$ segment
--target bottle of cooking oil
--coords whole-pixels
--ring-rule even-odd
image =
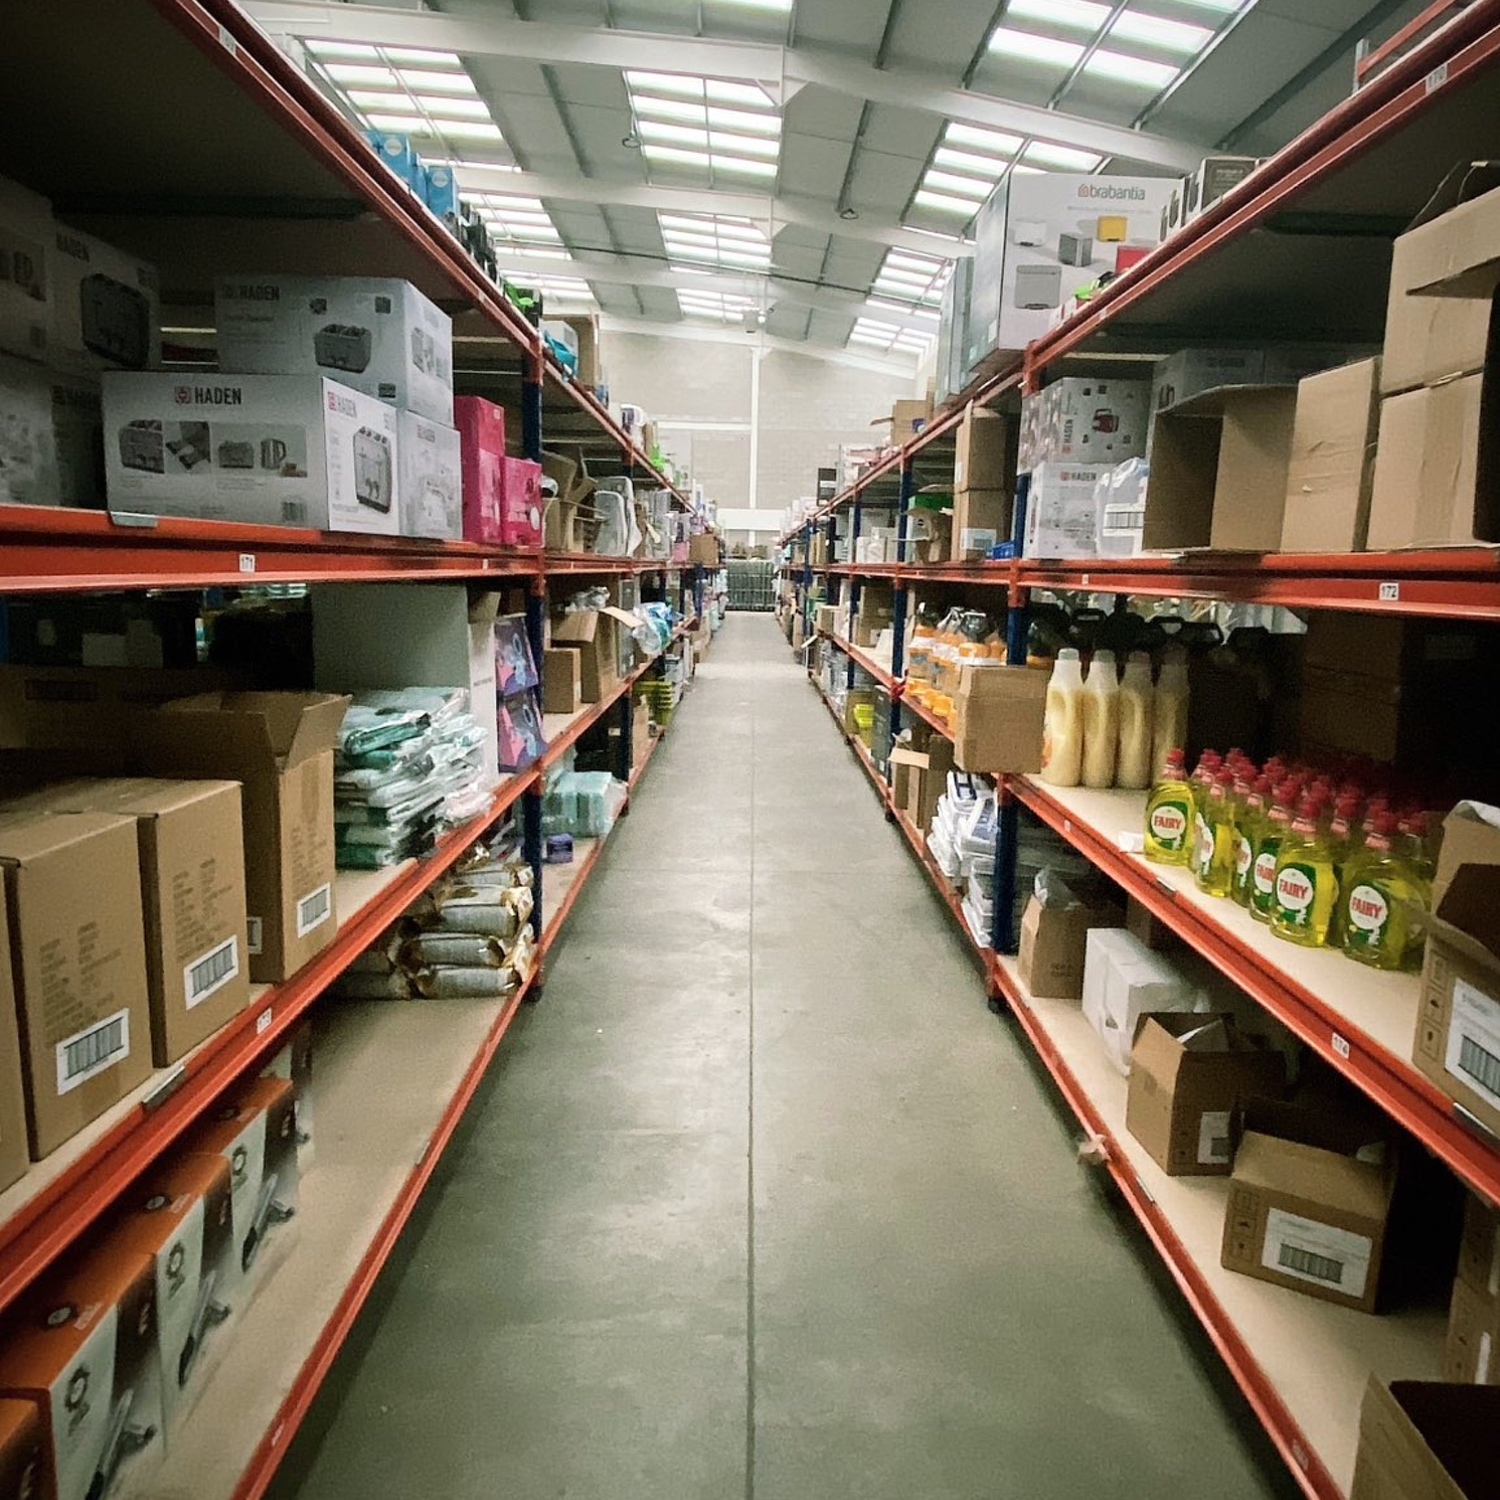
[[[1180,748],[1166,752],[1157,780],[1147,804],[1145,827],[1145,855],[1148,860],[1161,864],[1186,866],[1189,862],[1193,821],[1193,792],[1186,775],[1184,753]]]
[[[1413,971],[1420,968],[1425,935],[1421,916],[1430,908],[1431,884],[1396,846],[1399,826],[1394,814],[1384,810],[1377,815],[1363,850],[1350,861],[1340,905],[1343,952],[1357,961],[1379,969]]]
[[[1231,890],[1234,870],[1234,832],[1235,822],[1233,797],[1234,773],[1226,767],[1218,772],[1209,790],[1209,795],[1197,819],[1197,836],[1192,863],[1195,880],[1201,890],[1213,896],[1228,896]]]
[[[1232,899],[1242,907],[1250,907],[1256,846],[1265,821],[1272,785],[1271,776],[1262,774],[1250,784],[1236,811],[1234,835],[1234,876],[1230,892]]]
[[[1060,651],[1052,671],[1045,702],[1044,731],[1040,777],[1046,783],[1061,787],[1077,787],[1081,780],[1084,743],[1084,687],[1079,652],[1071,647]]]
[[[1338,886],[1333,848],[1326,829],[1322,825],[1324,806],[1317,793],[1310,791],[1304,796],[1296,817],[1287,831],[1276,863],[1274,896],[1270,916],[1271,931],[1276,935],[1304,946],[1326,947],[1338,902]]]
[[[1252,865],[1249,911],[1258,920],[1269,923],[1274,900],[1276,866],[1283,840],[1292,820],[1292,800],[1295,794],[1295,784],[1287,779],[1277,786],[1259,829]]]

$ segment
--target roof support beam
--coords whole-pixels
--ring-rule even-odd
[[[311,38],[356,39],[387,45],[438,48],[462,54],[659,71],[687,72],[761,84],[782,100],[809,83],[874,103],[916,109],[962,122],[1022,134],[1173,171],[1193,170],[1208,143],[1195,144],[976,93],[955,84],[951,77],[928,70],[879,69],[825,50],[497,19],[310,0],[245,0],[243,8],[268,31]]]

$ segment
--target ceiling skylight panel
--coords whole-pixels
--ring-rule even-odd
[[[771,161],[749,159],[715,152],[711,158],[711,165],[714,171],[721,171],[753,176],[776,176],[777,164]]]
[[[1074,66],[1083,55],[1084,45],[1000,25],[991,35],[989,46],[991,51],[1020,59],[1066,68]]]
[[[647,159],[676,165],[697,166],[707,169],[711,167],[711,159],[707,151],[696,151],[674,147],[647,143],[642,148],[642,153]]]
[[[1179,67],[1120,53],[1110,49],[1098,48],[1084,64],[1084,72],[1156,89],[1162,89],[1178,76]]]
[[[1095,33],[1108,21],[1112,7],[1094,0],[1011,0],[1006,9],[1006,19],[1011,21],[1028,20],[1049,24],[1054,27]]]
[[[448,97],[424,94],[415,96],[415,101],[420,109],[439,121],[455,119],[484,121],[493,125],[488,108],[481,99],[475,98]]]
[[[924,186],[960,196],[973,197],[978,204],[988,197],[993,187],[993,181],[980,180],[929,168],[923,179]]]
[[[1200,52],[1213,38],[1213,30],[1202,26],[1166,19],[1132,10],[1124,10],[1109,27],[1109,36],[1122,42],[1141,44],[1159,50],[1191,56]]]
[[[709,105],[706,111],[709,124],[718,128],[765,136],[780,136],[781,122],[777,115],[735,109],[719,105]]]
[[[455,94],[478,97],[476,88],[467,73],[458,73],[408,69],[401,69],[400,76],[405,86],[416,92]]]
[[[703,83],[705,96],[709,102],[762,110],[775,110],[775,101],[758,85],[714,79],[704,79]]]
[[[395,70],[377,65],[360,63],[356,64],[330,63],[323,69],[333,81],[344,88],[370,88],[393,89],[400,87]]]
[[[1024,138],[1020,136],[950,121],[945,128],[944,143],[967,147],[992,155],[1001,156],[1011,156],[1022,147]]]
[[[641,120],[636,130],[643,140],[707,147],[709,142],[709,133],[705,127],[671,124],[653,120]]]
[[[1009,163],[1009,158],[1005,159],[978,155],[946,146],[941,146],[934,152],[933,163],[935,167],[964,172],[986,179],[992,183],[1004,172]]]
[[[660,98],[636,95],[633,101],[635,112],[641,119],[652,118],[667,120],[690,121],[699,125],[707,125],[707,111],[703,103],[670,98]]]
[[[773,99],[757,86],[690,75],[627,70],[625,74],[637,133],[645,143],[643,155],[662,164],[751,177],[775,177],[779,158],[781,119]],[[706,132],[691,139],[663,132],[662,123]],[[691,146],[695,155],[685,154]]]
[[[928,208],[938,212],[960,216],[966,221],[974,216],[977,206],[973,199],[961,198],[920,188],[915,194],[913,200],[915,205]]]
[[[1077,172],[1093,172],[1102,164],[1102,156],[1077,149],[1040,141],[1031,141],[1023,151],[1023,159],[1031,164]]]
[[[716,131],[709,137],[714,150],[735,155],[744,155],[773,160],[779,156],[779,140],[728,134]]]

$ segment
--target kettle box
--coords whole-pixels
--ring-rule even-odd
[[[396,498],[399,468],[397,413],[392,407],[337,382],[315,376],[186,374],[109,371],[103,375],[106,484],[110,513],[186,517],[386,535],[400,534]]]

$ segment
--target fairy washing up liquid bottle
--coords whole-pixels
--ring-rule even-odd
[[[1171,749],[1165,756],[1159,777],[1147,804],[1145,826],[1144,853],[1148,860],[1161,864],[1187,866],[1190,860],[1194,810],[1193,790],[1186,776],[1184,753],[1181,749]]]
[[[1276,867],[1273,903],[1269,919],[1273,934],[1304,946],[1326,947],[1338,902],[1338,886],[1332,842],[1322,824],[1324,805],[1317,793],[1309,791],[1303,798],[1296,817],[1283,840]]]
[[[1420,968],[1425,936],[1422,919],[1430,905],[1431,887],[1420,871],[1394,847],[1398,829],[1397,817],[1384,809],[1376,814],[1363,850],[1351,857],[1345,872],[1345,888],[1340,904],[1343,951],[1352,959],[1378,969],[1414,971]]]

